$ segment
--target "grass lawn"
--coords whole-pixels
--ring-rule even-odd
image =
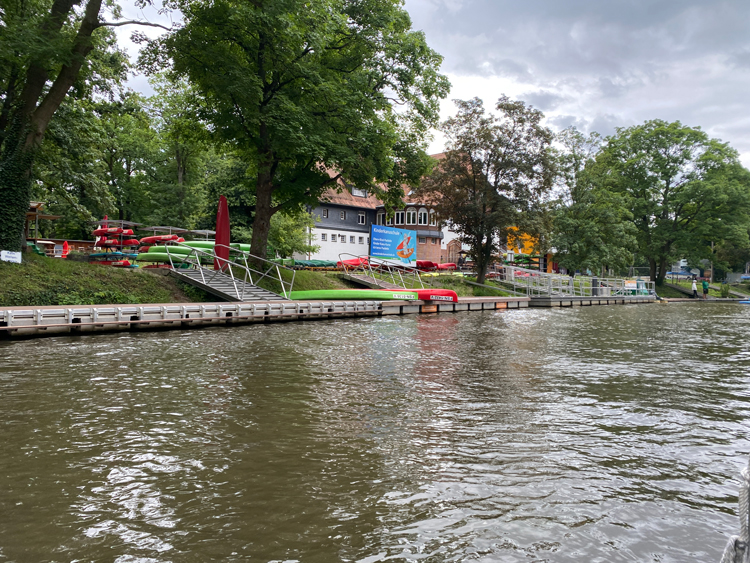
[[[686,289],[690,290],[692,282],[688,281],[680,281],[675,283],[672,285],[677,285]],[[709,289],[708,295],[711,297],[721,298],[721,292],[713,289]],[[702,291],[701,282],[697,282],[698,292],[700,298],[702,298]],[[657,293],[661,294],[657,290]]]
[[[121,269],[70,260],[47,258],[32,254],[24,254],[22,264],[0,263],[0,306],[92,305],[101,304],[175,303],[217,301],[215,297],[169,276],[141,269]],[[361,287],[341,278],[338,272],[295,270],[293,290],[298,291],[355,288]],[[512,296],[501,288],[478,287],[467,284],[462,277],[446,275],[425,278],[425,286],[453,290],[460,296]],[[269,277],[260,281],[257,285],[281,294],[281,286],[277,280]],[[291,271],[282,269],[282,276],[286,282],[291,281]],[[418,284],[406,280],[411,289],[420,288]],[[497,286],[495,282],[487,280],[486,285]]]
[[[162,303],[206,301],[208,296],[203,292],[178,282],[172,277],[159,275],[138,269],[123,269],[68,260],[49,258],[25,252],[22,264],[0,262],[0,306],[27,306]]]
[[[361,287],[340,278],[338,272],[325,272],[302,270],[296,270],[294,276],[293,291],[302,291],[357,288]],[[281,295],[281,285],[275,277],[275,272],[272,273],[274,277],[267,277],[257,281],[257,285]],[[280,271],[285,282],[291,282],[292,278],[292,273],[285,269]]]
[[[750,295],[750,286],[749,288],[747,284],[730,284],[730,286],[731,290],[735,292],[746,296]]]
[[[673,288],[665,286],[655,288],[656,292],[659,297],[666,298],[685,298],[689,297],[689,296]]]

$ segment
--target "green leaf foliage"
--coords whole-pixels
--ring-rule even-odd
[[[597,272],[601,269],[621,269],[632,264],[634,251],[636,247],[636,230],[632,221],[633,217],[626,204],[626,200],[622,195],[603,188],[591,172],[595,157],[603,140],[595,133],[587,137],[574,129],[566,129],[557,136],[562,149],[558,154],[558,167],[561,192],[559,199],[553,207],[553,221],[551,245],[555,250],[555,261],[561,266],[572,272],[579,270]]]
[[[447,135],[449,149],[415,193],[431,204],[442,219],[448,221],[463,243],[468,245],[478,273],[478,282],[483,283],[488,265],[510,231],[537,234],[542,218],[542,198],[552,187],[555,171],[551,148],[553,136],[550,130],[541,125],[543,114],[519,101],[513,101],[503,95],[496,104],[497,116],[486,114],[481,100],[457,101],[458,113],[442,125],[442,131]]]
[[[261,2],[219,0],[210,3],[187,0],[179,1],[185,27],[150,45],[141,63],[152,70],[170,65],[174,75],[187,77],[202,97],[205,118],[215,139],[233,146],[254,173],[253,253],[264,254],[272,215],[280,210],[294,210],[316,202],[325,189],[337,186],[338,177],[379,194],[383,183],[391,188],[383,197],[389,201],[398,199],[403,184],[415,185],[427,168],[424,137],[438,118],[438,101],[447,94],[448,81],[437,71],[442,58],[428,47],[422,34],[411,30],[411,21],[398,0],[268,0]]]
[[[614,136],[610,137],[590,168],[591,180],[598,188],[623,200],[636,228],[638,252],[648,260],[652,280],[662,283],[672,261],[678,258],[687,258],[691,262],[712,257],[711,243],[728,240],[747,247],[747,235],[750,222],[750,173],[739,164],[737,152],[726,144],[711,138],[698,128],[687,127],[678,122],[669,123],[654,119],[641,125],[619,130]]]

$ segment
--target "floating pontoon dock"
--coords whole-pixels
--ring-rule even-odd
[[[115,331],[161,329],[181,329],[210,326],[226,326],[254,323],[331,319],[335,318],[498,310],[534,307],[559,307],[640,303],[653,302],[653,297],[635,296],[578,299],[566,298],[560,299],[517,297],[460,297],[457,303],[414,301],[276,301],[244,303],[209,303],[175,304],[14,307],[0,308],[0,338],[12,338],[64,334],[86,334]]]

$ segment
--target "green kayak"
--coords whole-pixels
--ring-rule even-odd
[[[173,253],[170,255],[165,252],[140,252],[136,259],[141,262],[165,262],[169,263],[171,258],[172,262],[180,262],[186,260],[188,256]]]
[[[292,291],[290,295],[292,300],[376,300],[380,301],[385,300],[418,300],[418,293],[406,290],[398,290],[390,291],[363,289],[340,289],[338,290],[322,290],[300,291]]]

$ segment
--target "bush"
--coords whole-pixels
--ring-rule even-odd
[[[730,286],[726,283],[722,283],[720,289],[720,294],[722,298],[728,298],[730,294]]]

